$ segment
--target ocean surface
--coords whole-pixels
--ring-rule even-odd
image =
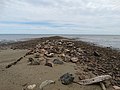
[[[75,39],[80,40],[96,44],[102,46],[106,47],[110,47],[118,49],[120,49],[120,35],[48,35],[44,34],[46,35],[41,34],[43,35],[39,34],[0,34],[0,43],[14,42],[19,41],[28,40],[32,38],[48,37],[51,36],[62,36],[70,38],[77,38]]]

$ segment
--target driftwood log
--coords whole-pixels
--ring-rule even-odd
[[[40,86],[39,85],[40,90],[43,90],[43,88],[50,84],[54,84],[56,82],[52,80],[47,80],[43,82],[42,82]]]
[[[82,80],[79,82],[78,83],[82,85],[88,85],[98,83],[100,83],[100,85],[102,89],[102,90],[106,90],[106,88],[103,82],[103,81],[108,80],[112,78],[110,75],[100,75],[102,76],[98,76],[94,78]]]
[[[112,77],[109,75],[101,75],[103,76],[98,76],[94,78],[82,80],[79,82],[79,84],[84,85],[88,85],[100,82],[111,79]]]

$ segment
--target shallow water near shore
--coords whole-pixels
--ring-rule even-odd
[[[107,47],[117,48],[120,49],[120,35],[77,35],[79,34],[75,35],[76,34],[72,35],[67,35],[63,34],[65,35],[61,34],[63,35],[57,34],[1,34],[0,37],[0,42],[3,43],[9,42],[20,41],[28,40],[32,38],[39,38],[43,37],[56,36],[62,36],[70,38],[76,38],[78,40],[87,41],[85,42],[95,43],[95,44]]]

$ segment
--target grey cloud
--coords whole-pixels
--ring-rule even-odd
[[[116,28],[114,27],[120,28],[119,24],[120,22],[120,1],[118,0],[0,0],[0,10],[2,10],[0,13],[1,13],[0,20],[6,21],[7,20],[13,21],[11,20],[20,21],[37,21],[48,20],[60,23],[70,24],[71,23],[76,25],[79,27],[69,27],[69,29],[78,29],[82,28],[93,29],[100,28],[98,29],[112,28]],[[4,8],[3,10],[1,9]],[[56,27],[59,28],[61,27]]]
[[[4,0],[0,0],[0,12],[4,7],[5,5],[5,1]]]

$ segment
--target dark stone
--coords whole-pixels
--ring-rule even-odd
[[[12,65],[16,65],[22,58],[23,60],[23,57],[20,57],[20,58],[12,63],[10,63],[10,64],[6,66],[6,68],[10,68]]]
[[[67,73],[63,75],[60,77],[60,79],[62,84],[67,85],[71,84],[73,82],[74,78],[72,74]]]
[[[29,62],[31,62],[35,60],[33,58],[29,58],[28,61]]]
[[[13,65],[16,65],[18,61],[14,61],[16,62],[13,62]]]
[[[53,63],[56,64],[63,64],[63,62],[58,59],[54,59]]]
[[[21,60],[22,59],[24,58],[22,57],[20,57],[17,61],[17,62]]]
[[[30,51],[25,54],[25,56],[33,54],[33,50]]]
[[[48,62],[44,65],[46,66],[53,67],[53,64],[49,62]]]
[[[5,67],[8,68],[9,68],[13,65],[11,64],[10,64]]]

